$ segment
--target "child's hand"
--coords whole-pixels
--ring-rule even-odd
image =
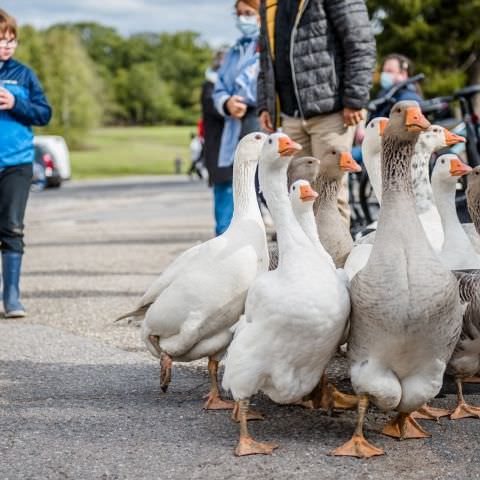
[[[0,110],[11,110],[14,106],[15,102],[15,98],[7,89],[1,88],[0,89]]]

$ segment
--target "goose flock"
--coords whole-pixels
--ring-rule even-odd
[[[131,313],[120,316],[142,318],[142,337],[149,351],[161,361],[160,386],[165,393],[172,378],[172,362],[190,362],[207,356],[211,387],[203,408],[232,410],[232,419],[240,423],[235,455],[271,454],[279,444],[254,440],[249,431],[248,420],[264,418],[248,406],[251,398],[260,391],[279,404],[299,404],[317,408],[357,408],[357,422],[351,439],[330,454],[366,458],[385,453],[365,438],[362,426],[370,404],[398,415],[382,429],[384,434],[402,439],[429,437],[416,418],[436,419],[447,414],[452,419],[480,416],[480,408],[467,403],[461,390],[465,380],[476,381],[480,368],[480,168],[471,169],[452,154],[438,156],[430,183],[429,162],[432,152],[465,140],[440,126],[430,124],[415,101],[401,101],[393,107],[389,118],[373,119],[367,127],[363,150],[364,162],[381,207],[376,230],[354,243],[336,205],[337,188],[344,174],[361,170],[350,154],[332,145],[324,158],[299,157],[301,146],[282,133],[250,133],[239,142],[234,161],[234,215],[228,231],[181,254],[148,289]],[[343,394],[330,384],[324,372],[341,344],[346,344],[354,395]],[[277,248],[268,248],[266,232],[257,202],[254,179],[257,166],[260,185],[277,230]],[[440,392],[445,372],[454,377],[457,388],[457,404],[449,412],[427,405]],[[455,192],[459,176],[470,175],[467,198],[473,224],[461,225],[455,211]],[[219,361],[224,362],[223,387],[235,401],[222,399],[217,377]]]

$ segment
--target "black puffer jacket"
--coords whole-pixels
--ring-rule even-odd
[[[302,0],[300,4],[295,26],[292,32],[292,49],[290,53],[292,64],[292,73],[295,90],[291,95],[296,95],[301,115],[305,118],[311,118],[320,114],[338,111],[345,107],[356,109],[364,108],[368,102],[376,56],[375,41],[364,0]],[[258,111],[268,110],[275,120],[278,115],[275,88],[275,79],[273,63],[275,16],[278,0],[262,0],[260,12],[262,23],[262,30],[260,38],[260,73],[258,77]]]

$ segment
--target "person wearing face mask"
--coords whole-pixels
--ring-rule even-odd
[[[228,51],[219,70],[213,93],[213,99],[216,110],[224,119],[224,126],[220,142],[217,165],[220,175],[217,181],[213,183],[216,225],[216,234],[220,235],[228,228],[233,214],[233,207],[232,168],[235,150],[239,140],[245,135],[260,129],[256,112],[257,100],[257,79],[259,68],[258,39],[260,27],[259,6],[260,0],[237,0],[234,5],[236,26],[241,36]]]
[[[393,87],[399,83],[406,81],[413,72],[413,67],[412,63],[406,56],[396,53],[392,53],[385,57],[380,76],[380,83],[381,89],[376,98],[384,97],[390,90]],[[407,100],[415,100],[421,104],[423,100],[419,94],[415,85],[408,84],[396,92],[391,101],[378,108],[372,117],[389,117],[391,106],[400,101]]]

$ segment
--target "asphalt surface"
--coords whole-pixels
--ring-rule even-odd
[[[205,362],[175,366],[172,386],[166,394],[159,392],[157,364],[140,343],[138,325],[111,323],[114,318],[130,308],[148,285],[176,255],[194,243],[211,237],[212,229],[210,193],[204,185],[179,178],[154,177],[116,181],[73,182],[58,190],[32,194],[27,217],[27,249],[22,289],[29,316],[24,321],[0,319],[0,479],[258,479],[469,479],[480,478],[480,419],[422,423],[432,435],[431,439],[399,442],[378,433],[389,416],[371,408],[365,430],[370,441],[386,450],[386,456],[365,460],[331,457],[326,454],[349,438],[355,425],[355,412],[337,413],[333,416],[292,406],[278,406],[262,395],[254,399],[255,408],[265,413],[266,421],[250,423],[251,433],[260,440],[280,442],[281,446],[272,456],[235,458],[232,453],[238,437],[238,426],[230,420],[228,413],[202,411],[203,395],[209,390]],[[337,357],[330,369],[330,375],[345,392],[349,389],[345,360]],[[439,407],[453,407],[455,400],[453,385],[448,380],[441,395],[431,403]],[[464,390],[470,402],[480,406],[480,385],[467,385]]]

